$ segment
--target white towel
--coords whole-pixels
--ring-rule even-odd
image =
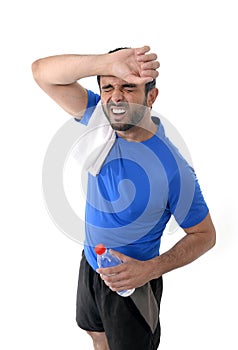
[[[102,106],[100,101],[94,111],[91,117],[87,126],[82,125],[82,134],[75,145],[73,155],[75,159],[80,162],[83,169],[89,172],[94,176],[98,174],[105,160],[115,141],[116,137],[115,132],[112,128],[103,111]]]

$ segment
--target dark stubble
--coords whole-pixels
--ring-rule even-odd
[[[145,98],[142,104],[138,104],[123,102],[116,104],[112,102],[110,102],[106,105],[102,104],[102,108],[112,128],[116,131],[126,131],[138,125],[144,117],[146,112],[148,109],[146,98]],[[125,109],[128,116],[128,122],[126,123],[116,122],[112,122],[110,116],[110,111],[112,107],[116,107]]]

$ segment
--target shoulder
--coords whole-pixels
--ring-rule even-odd
[[[90,90],[86,90],[88,96],[88,100],[86,109],[84,114],[80,120],[75,118],[76,121],[81,123],[85,125],[87,125],[96,107],[100,100],[100,95],[97,94]]]
[[[100,100],[100,95],[97,94],[90,90],[86,90],[88,95],[88,101],[87,108],[94,107],[97,105]]]

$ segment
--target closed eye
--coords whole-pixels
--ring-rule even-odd
[[[104,86],[102,86],[101,89],[103,92],[109,92],[113,90],[113,86],[110,84]]]
[[[136,90],[137,86],[136,84],[129,84],[125,83],[127,84],[123,84],[120,89],[121,91],[132,92]],[[113,85],[109,84],[107,85],[105,85],[101,87],[101,91],[104,92],[109,92],[113,90],[114,89]]]
[[[129,91],[131,92],[135,90],[137,86],[134,84],[123,84],[123,86],[122,86],[124,90]]]
[[[131,89],[123,89],[128,92],[133,92],[135,90]]]
[[[132,92],[136,90],[137,86],[138,85],[132,84],[123,84],[122,86],[124,91],[125,90],[127,92]]]

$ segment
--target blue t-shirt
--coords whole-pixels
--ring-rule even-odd
[[[87,261],[96,271],[97,263],[94,248],[98,243],[102,243],[108,248],[112,248],[135,259],[144,260],[151,259],[159,255],[160,242],[164,229],[172,214],[180,226],[184,228],[194,226],[203,220],[208,213],[208,208],[205,202],[194,171],[181,155],[177,149],[166,136],[162,125],[158,118],[153,118],[158,125],[157,133],[144,142],[129,142],[117,135],[116,140],[107,157],[100,172],[97,176],[88,175],[88,181],[85,223],[85,237],[84,250]],[[88,90],[88,107],[98,104],[101,97]],[[86,112],[81,121],[86,125],[92,113],[92,107],[90,113]]]

